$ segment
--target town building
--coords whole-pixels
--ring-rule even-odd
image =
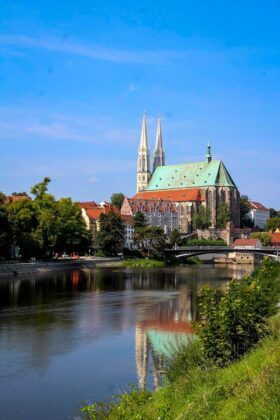
[[[267,221],[270,217],[270,210],[267,208],[262,204],[258,202],[252,201],[250,201],[250,210],[248,214],[249,219],[253,222],[254,227],[262,229],[265,227]]]
[[[150,167],[150,154],[148,142],[146,123],[146,115],[144,114],[142,125],[140,144],[138,149],[137,172],[137,194],[132,199],[152,199],[154,195],[158,199],[164,200],[168,195],[180,214],[180,220],[179,227],[182,232],[188,232],[192,231],[192,222],[193,216],[201,205],[209,209],[211,216],[211,227],[215,228],[217,224],[217,213],[221,203],[227,203],[231,212],[231,216],[234,227],[239,227],[240,221],[240,195],[237,187],[222,161],[212,159],[211,148],[208,143],[205,161],[179,164],[175,165],[166,165],[160,116],[158,120],[158,125],[152,173]]]
[[[122,215],[121,214],[121,218],[123,222],[125,229],[125,240],[124,247],[128,249],[132,249],[134,248],[133,233],[134,235],[133,218],[132,216]]]
[[[174,229],[178,229],[179,225],[179,221],[178,212],[174,203],[171,199],[167,199],[163,200],[159,198],[155,197],[145,198],[135,196],[135,198],[130,199],[125,197],[121,210],[121,216],[128,216],[132,217],[138,212],[142,212],[144,215],[148,224],[152,226],[156,226],[162,228],[167,235]]]
[[[4,204],[8,204],[16,202],[23,200],[32,200],[32,199],[28,194],[24,192],[25,193],[15,193],[9,196],[5,196],[4,199]]]
[[[280,232],[275,232],[271,233],[271,246],[274,247],[280,247]]]
[[[94,241],[96,234],[100,229],[100,220],[101,214],[107,214],[111,212],[119,215],[123,221],[125,233],[125,238],[124,247],[131,249],[133,248],[133,234],[134,230],[133,225],[133,218],[130,216],[120,214],[120,210],[116,208],[113,204],[106,202],[102,202],[99,204],[93,201],[91,202],[79,202],[78,204],[81,210],[82,216],[86,224],[87,228],[92,234],[92,241]]]
[[[240,252],[236,251],[229,253],[229,258],[231,258],[235,263],[240,264],[256,264],[260,262],[262,258],[261,254],[257,254],[250,252],[249,251],[249,250],[254,249],[258,249],[262,248],[262,245],[259,239],[236,239],[233,244],[233,249],[239,248],[240,249],[248,250],[248,254],[247,252]]]

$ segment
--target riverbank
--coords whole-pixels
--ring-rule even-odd
[[[0,263],[0,277],[6,277],[29,274],[34,273],[39,273],[59,270],[76,269],[86,268],[105,267],[121,267],[123,263],[123,259],[118,257],[107,257],[99,258],[90,258],[75,260],[67,259],[63,259],[55,261],[45,262],[6,262]]]
[[[202,370],[197,368],[190,371],[187,377],[181,377],[175,383],[168,385],[153,393],[145,391],[138,392],[134,390],[130,393],[123,394],[120,401],[111,407],[108,413],[103,412],[99,417],[94,417],[94,407],[89,407],[86,413],[89,419],[105,419],[115,420],[119,419],[126,420],[136,419],[147,420],[156,420],[160,418],[167,420],[176,419],[234,419],[258,419],[262,418],[271,419],[278,418],[280,411],[279,389],[280,383],[280,315],[272,318],[270,323],[271,333],[269,337],[264,340],[250,353],[241,360],[224,369],[211,368]]]
[[[272,315],[277,312],[277,302],[279,302],[279,265],[266,262],[250,276],[246,276],[239,282],[233,281],[223,296],[219,292],[203,290],[207,299],[204,304],[214,297],[216,304],[203,309],[205,318],[197,328],[198,338],[176,352],[172,361],[167,366],[165,385],[156,392],[138,391],[134,388],[108,403],[97,403],[84,408],[85,415],[90,419],[128,420],[132,419],[151,420],[161,418],[168,420],[176,418],[185,419],[225,419],[278,418],[280,410],[279,390],[280,382],[280,314]],[[227,322],[232,318],[235,322]]]

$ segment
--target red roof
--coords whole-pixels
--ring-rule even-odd
[[[115,212],[114,213],[119,215],[121,213],[120,212],[115,206],[110,203],[104,202],[99,205],[98,205],[94,202],[79,202],[78,204],[81,209],[84,209],[87,215],[90,219],[98,220],[99,219],[101,214],[107,214],[111,212]]]
[[[143,199],[145,200],[152,199],[171,200],[175,202],[181,202],[192,201],[190,202],[199,201],[205,201],[205,198],[201,196],[200,190],[197,188],[187,188],[183,189],[174,189],[170,190],[152,191],[145,191],[137,193],[132,199]]]
[[[96,202],[92,201],[88,202],[79,202],[77,203],[80,208],[90,209],[91,208],[96,208],[97,206]]]
[[[257,239],[236,239],[233,244],[233,246],[256,246],[258,241],[260,241]]]
[[[102,212],[103,211],[99,208],[97,207],[95,208],[91,208],[85,209],[87,216],[91,219],[97,220],[99,219]]]
[[[261,203],[257,202],[250,201],[250,208],[253,209],[264,210],[269,211],[269,209],[268,209],[263,205]]]
[[[276,232],[272,233],[271,234],[271,244],[273,245],[275,244],[279,244],[280,246],[280,233]]]

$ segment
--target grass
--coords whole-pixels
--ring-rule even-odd
[[[280,378],[280,314],[270,319],[270,335],[259,343],[257,347],[239,361],[226,368],[204,367],[190,367],[187,375],[179,376],[175,382],[170,382],[157,392],[137,391],[133,388],[130,393],[125,393],[115,402],[98,409],[98,416],[96,410],[96,406],[91,406],[86,410],[86,414],[90,419],[129,420],[156,420],[163,419],[167,420],[196,419],[230,420],[280,419],[280,400],[279,396]]]
[[[151,259],[135,259],[131,260],[127,260],[123,262],[123,266],[125,267],[132,268],[150,268],[163,267],[165,266],[165,262],[163,261]]]

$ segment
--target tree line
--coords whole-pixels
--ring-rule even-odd
[[[4,194],[0,193],[0,257],[5,258],[13,258],[17,254],[23,259],[28,259],[32,257],[49,259],[53,257],[55,253],[60,253],[85,252],[88,248],[90,241],[89,233],[85,223],[81,215],[81,211],[77,204],[72,202],[71,198],[62,198],[57,201],[53,195],[48,193],[48,186],[50,182],[50,178],[46,177],[43,181],[35,185],[31,189],[31,194],[35,197],[32,201],[28,196],[18,201],[8,202]]]

